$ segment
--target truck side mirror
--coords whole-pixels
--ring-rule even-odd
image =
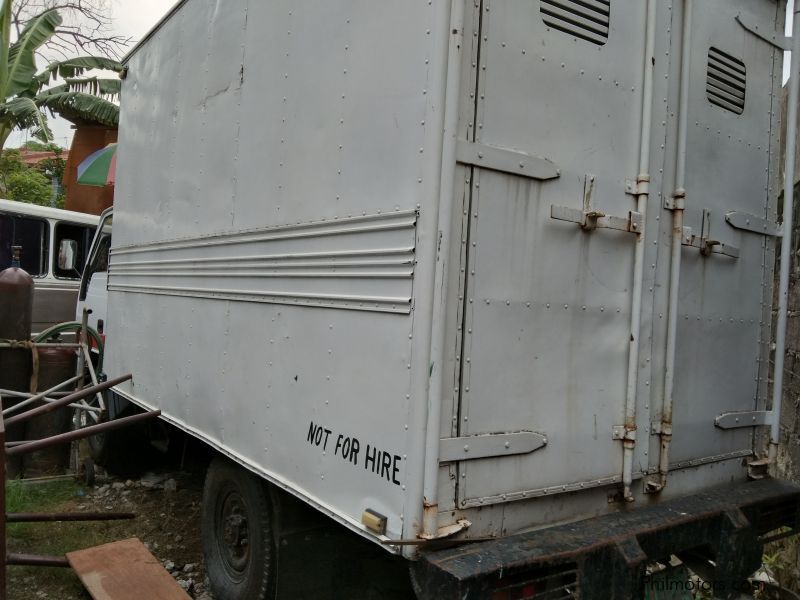
[[[64,239],[60,241],[58,257],[58,269],[71,271],[76,269],[77,245],[76,240]]]

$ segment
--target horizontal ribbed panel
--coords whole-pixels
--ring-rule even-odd
[[[177,239],[111,249],[108,290],[116,292],[176,296],[200,299],[296,305],[410,314],[415,261],[416,211],[395,212],[306,223],[291,224],[191,238]]]

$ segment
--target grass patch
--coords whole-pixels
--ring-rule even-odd
[[[763,565],[774,578],[776,583],[795,592],[800,592],[800,580],[798,580],[797,573],[800,568],[800,536],[793,536],[768,544],[763,555]]]
[[[6,512],[11,513],[34,512],[53,512],[83,492],[73,481],[59,481],[30,484],[18,479],[6,483]],[[22,540],[29,538],[39,526],[31,523],[16,523],[8,525],[7,532],[10,537]]]
[[[83,489],[72,481],[66,480],[57,480],[52,482],[34,483],[27,483],[23,480],[14,480],[6,483],[6,506],[8,512],[21,512],[44,511],[83,493]]]
[[[16,523],[8,525],[8,548],[9,552],[59,556],[64,556],[67,552],[87,547],[99,539],[105,541],[106,524],[86,523]],[[83,488],[69,479],[44,483],[27,483],[17,480],[6,483],[6,502],[7,512],[73,512],[76,504],[84,494]],[[35,588],[44,585],[59,591],[59,598],[85,598],[83,587],[70,569],[60,568],[9,567],[9,591],[13,598],[15,592],[24,593],[16,586],[27,589],[30,581],[36,581]]]

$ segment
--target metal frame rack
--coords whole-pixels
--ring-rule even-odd
[[[7,600],[7,566],[22,566],[70,567],[65,557],[9,553],[7,547],[7,523],[68,521],[75,522],[120,520],[136,518],[134,514],[126,512],[30,513],[6,513],[6,458],[28,454],[47,448],[80,440],[91,436],[154,419],[161,414],[157,410],[109,421],[104,420],[106,410],[102,392],[133,377],[129,374],[102,382],[93,365],[87,332],[87,321],[88,311],[85,310],[77,343],[19,342],[1,342],[0,348],[26,348],[32,352],[35,360],[37,349],[47,347],[74,348],[78,356],[76,375],[43,392],[31,394],[0,389],[0,394],[6,397],[24,398],[22,402],[2,410],[0,421],[0,479],[3,483],[0,487],[0,600]],[[78,426],[73,430],[37,440],[7,442],[6,437],[6,428],[68,407],[92,416],[95,425],[79,426],[87,421],[80,419],[73,420]],[[61,390],[75,384],[78,390],[66,394]],[[87,375],[91,383],[87,386],[83,386]]]

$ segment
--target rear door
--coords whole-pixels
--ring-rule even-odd
[[[783,2],[744,0],[705,0],[693,2],[687,155],[685,226],[689,245],[683,246],[679,295],[679,307],[671,462],[674,467],[751,453],[752,441],[752,419],[731,419],[719,422],[731,428],[715,426],[716,418],[729,412],[752,411],[763,404],[766,389],[770,294],[774,260],[775,206],[769,202],[778,195],[770,187],[777,168],[775,137],[779,112],[779,68],[783,53],[766,38],[783,29]],[[662,227],[668,227],[670,216],[666,212]]]
[[[461,461],[457,505],[467,507],[580,489],[621,481],[622,445],[612,438],[612,430],[623,422],[631,322],[631,304],[636,233],[612,229],[585,230],[569,218],[580,219],[585,209],[626,220],[637,204],[625,182],[638,176],[646,2],[615,0],[537,0],[508,2],[477,1],[473,15],[473,38],[479,40],[468,67],[473,88],[463,95],[459,160],[466,168],[468,189],[463,242],[465,246],[460,404],[458,435],[464,453],[481,450],[474,435],[528,433],[527,442],[541,448],[529,453]],[[517,439],[497,437],[501,448],[512,449]]]

